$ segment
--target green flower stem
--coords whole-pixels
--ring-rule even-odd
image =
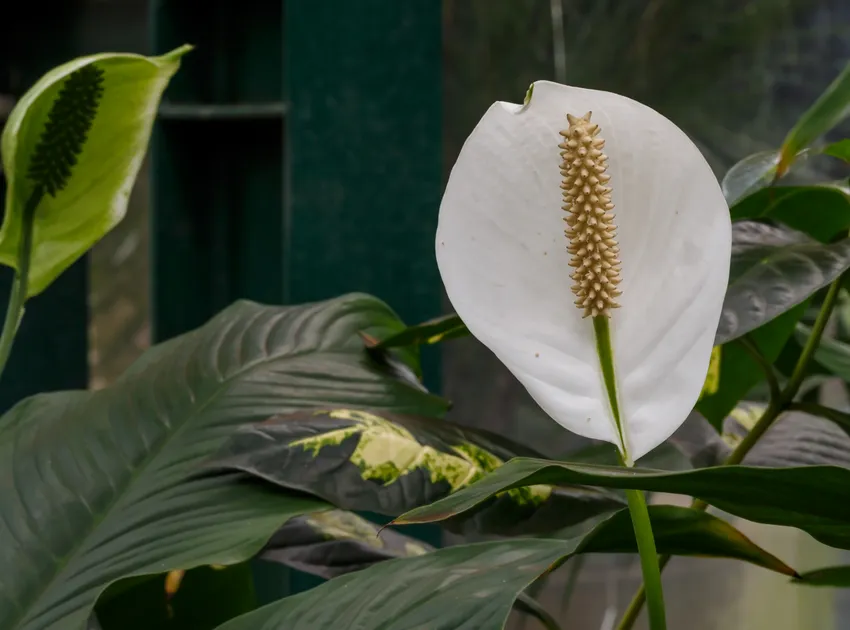
[[[644,585],[648,606],[651,630],[666,630],[666,615],[657,552],[644,494],[638,490],[626,490],[628,503],[641,563]],[[633,461],[629,454],[619,407],[614,366],[613,350],[611,342],[609,320],[606,315],[593,317],[593,323],[598,355],[609,402],[620,442],[621,457],[625,467],[633,467]]]
[[[781,391],[780,385],[774,368],[761,353],[754,342],[745,336],[738,339],[738,343],[746,350],[763,371],[769,388],[770,399],[778,399]]]
[[[736,465],[741,463],[747,454],[783,412],[792,409],[799,409],[802,405],[793,401],[803,381],[809,365],[819,344],[835,305],[843,282],[843,275],[830,285],[810,335],[795,366],[791,377],[784,388],[777,395],[772,395],[768,406],[753,428],[737,446],[722,465]],[[647,597],[646,587],[641,586],[635,594],[616,630],[631,630]],[[706,511],[708,504],[696,498],[690,506],[694,509]],[[669,554],[658,557],[658,565],[662,571],[670,559]],[[762,358],[759,363],[768,363]]]
[[[33,240],[35,210],[44,196],[43,188],[38,186],[34,190],[27,202],[23,212],[20,241],[18,248],[16,271],[11,289],[5,318],[0,338],[0,375],[2,375],[8,360],[20,322],[24,313],[24,305],[27,299],[29,274]]]
[[[626,492],[637,543],[641,563],[644,585],[644,589],[648,603],[648,610],[651,630],[664,630],[666,626],[666,620],[659,559],[657,553],[644,493],[638,490],[627,490]]]

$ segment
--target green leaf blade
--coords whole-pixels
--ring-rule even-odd
[[[725,466],[670,473],[641,469],[624,470],[616,467],[581,465],[563,462],[517,458],[473,485],[430,505],[416,509],[395,520],[397,524],[433,522],[445,519],[474,508],[494,493],[529,484],[551,483],[573,483],[615,488],[674,493],[697,497],[723,510],[746,519],[764,523],[797,527],[829,545],[841,548],[850,548],[850,506],[844,498],[850,479],[850,469],[831,466],[813,466],[797,468],[769,468],[738,466]]]
[[[831,244],[821,244],[794,230],[748,221],[733,223],[733,244],[729,283],[715,340],[716,344],[726,343],[750,332],[797,306],[838,277],[850,267],[850,238]]]
[[[376,410],[329,408],[278,416],[235,432],[209,464],[210,468],[245,473],[289,490],[313,494],[343,509],[368,511],[393,516],[433,501],[465,487],[517,455],[537,455],[533,451],[486,431],[476,430],[433,417],[393,414]],[[475,514],[447,525],[456,531],[508,535],[545,531],[623,508],[624,499],[609,491],[581,486],[552,487],[541,485],[503,493]]]
[[[840,159],[846,162],[850,162],[850,139],[844,139],[829,145],[823,149],[823,153],[830,156]]]
[[[380,349],[415,345],[429,345],[452,339],[464,337],[470,334],[465,325],[456,314],[451,314],[411,326],[396,334],[379,341],[375,347]]]
[[[398,627],[450,630],[465,627],[487,630],[502,630],[514,599],[536,577],[555,568],[572,555],[579,553],[633,553],[637,548],[628,510],[599,519],[580,534],[561,539],[515,539],[451,547],[417,557],[389,561],[333,580],[310,591],[284,599],[224,624],[220,630],[331,630],[344,626],[368,630],[386,628],[387,619]],[[734,528],[716,517],[692,509],[669,506],[652,506],[650,516],[660,552],[733,558],[749,562],[788,576],[798,575],[792,568],[755,545]]]
[[[0,558],[0,573],[16,577],[0,594],[0,626],[6,630],[47,630],[58,626],[81,627],[101,590],[121,578],[209,564],[235,564],[255,554],[288,518],[327,507],[323,501],[279,492],[237,474],[203,475],[203,465],[235,429],[278,412],[293,412],[302,407],[343,403],[400,412],[440,414],[445,402],[394,379],[368,359],[357,332],[388,318],[391,311],[375,298],[351,294],[335,300],[296,307],[266,307],[250,302],[236,302],[201,328],[151,350],[112,387],[90,393],[54,394],[24,401],[0,421],[0,540],[15,541]]]
[[[810,146],[813,142],[836,126],[850,114],[850,64],[848,64],[817,100],[803,115],[787,135],[782,145],[780,162],[777,169],[780,175],[786,171],[799,151]]]
[[[850,565],[823,568],[806,572],[799,576],[797,583],[804,585],[824,587],[829,587],[850,588]]]

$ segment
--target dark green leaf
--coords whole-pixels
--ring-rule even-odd
[[[22,402],[0,419],[0,540],[13,541],[0,556],[0,575],[15,576],[0,592],[0,626],[5,630],[35,630],[82,626],[98,594],[112,582],[121,578],[207,564],[233,564],[254,555],[288,518],[323,508],[323,503],[278,492],[234,474],[199,476],[202,465],[238,426],[305,407],[339,404],[381,408],[398,412],[439,414],[445,402],[398,382],[368,359],[357,332],[385,322],[376,333],[389,333],[404,327],[383,303],[368,296],[352,295],[325,302],[287,308],[267,307],[247,302],[236,303],[199,329],[154,349],[112,387],[88,394],[77,392],[42,395]]]
[[[850,139],[844,139],[829,145],[823,149],[823,153],[850,163]]]
[[[839,124],[850,112],[850,64],[848,64],[839,76],[832,82],[818,99],[803,115],[787,135],[782,145],[780,164],[778,168],[780,174],[786,170],[798,152],[810,146],[813,142]]]
[[[850,268],[850,238],[828,245],[816,242],[800,232],[750,221],[733,224],[733,243],[729,285],[725,298],[715,343],[722,344],[748,333],[802,302]]]
[[[733,342],[722,347],[719,388],[715,393],[705,397],[697,403],[696,408],[717,430],[721,430],[724,419],[743,397],[748,395],[752,388],[765,378],[763,372],[748,352],[737,343]],[[793,308],[752,332],[748,336],[768,362],[773,363],[779,356],[794,331],[794,327],[806,310],[808,301]]]
[[[680,472],[667,472],[574,464],[541,460],[518,458],[501,467],[478,482],[430,505],[416,509],[397,519],[396,523],[418,523],[444,520],[472,509],[496,493],[531,484],[575,483],[625,489],[637,489],[695,496],[728,512],[752,521],[798,527],[827,544],[842,548],[850,548],[850,504],[847,500],[847,489],[850,485],[850,469],[828,466],[817,466],[798,468],[762,468],[739,466],[727,466]]]
[[[533,451],[487,432],[459,426],[444,420],[422,416],[409,416],[340,408],[319,410],[274,417],[263,423],[243,428],[232,436],[211,465],[216,468],[245,472],[283,487],[316,495],[343,509],[353,509],[394,516],[431,502],[468,485],[517,455],[531,455]],[[535,486],[502,494],[469,519],[448,524],[453,529],[470,532],[507,534],[551,530],[554,523],[580,522],[592,516],[621,508],[624,500],[608,491],[578,486],[558,488]]]
[[[344,627],[365,630],[388,628],[426,628],[430,630],[454,630],[465,627],[480,630],[501,630],[517,595],[531,582],[561,558],[574,551],[580,541],[572,542],[548,540],[507,540],[500,542],[453,547],[418,557],[384,562],[364,570],[339,577],[303,593],[283,599],[224,624],[219,630],[337,630]]]
[[[259,557],[266,561],[277,562],[298,570],[327,579],[366,568],[377,562],[391,559],[420,556],[435,550],[430,545],[388,528],[381,530],[374,524],[351,512],[342,510],[330,510],[292,519],[278,531]],[[515,603],[516,609],[540,619],[550,619],[549,615],[541,605],[525,593],[520,593]]]
[[[805,186],[774,187],[763,189],[745,198],[731,208],[732,220],[755,219],[768,219],[780,222],[787,226],[805,233],[819,241],[827,243],[841,233],[845,234],[850,226],[850,195],[845,182],[839,183]]]
[[[308,592],[284,599],[225,624],[219,630],[334,630],[342,626],[366,630],[386,628],[390,619],[394,627],[403,628],[501,630],[514,600],[520,592],[540,575],[552,570],[573,554],[585,552],[635,552],[632,524],[626,509],[604,518],[585,534],[568,539],[516,539],[452,547],[422,556],[385,562],[360,572],[337,578]],[[651,507],[652,524],[659,552],[733,557],[793,576],[794,570],[757,547],[727,523],[713,516],[694,510],[669,506]]]
[[[726,174],[721,183],[722,190],[728,204],[732,206],[745,197],[757,191],[770,185],[776,174],[776,169],[779,159],[779,153],[775,151],[768,151],[751,155],[736,163]]]
[[[759,547],[726,521],[700,510],[666,505],[648,507],[659,553],[665,554],[731,558],[748,562],[776,572],[791,576],[796,575],[795,571],[783,562]],[[629,510],[621,510],[594,529],[581,550],[585,553],[601,552],[608,553],[632,553],[637,552]]]
[[[352,512],[341,510],[330,510],[296,517],[285,524],[271,539],[260,555],[261,559],[284,564],[292,568],[324,578],[328,578],[363,569],[377,562],[397,558],[419,556],[434,550],[432,546],[389,528],[379,532],[378,526]]]
[[[824,586],[846,588],[850,588],[850,566],[845,565],[823,568],[803,573],[795,582],[799,584],[814,586]]]
[[[379,348],[387,348],[433,344],[447,340],[470,335],[465,325],[455,313],[411,326],[396,334],[379,341],[374,347]]]

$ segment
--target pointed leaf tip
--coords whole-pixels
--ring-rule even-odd
[[[180,60],[184,56],[193,50],[194,50],[195,46],[187,43],[180,46],[158,57],[157,59],[168,62],[172,62]]]

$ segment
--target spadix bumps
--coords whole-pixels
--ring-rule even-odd
[[[436,242],[437,261],[451,303],[473,334],[496,354],[554,420],[578,434],[624,446],[635,460],[666,439],[684,421],[699,396],[705,377],[728,278],[732,223],[717,180],[695,145],[671,122],[645,105],[615,94],[538,81],[525,105],[493,104],[466,141],[451,174],[441,206]],[[592,315],[609,315],[610,338],[623,436],[621,441],[606,391],[592,324]]]
[[[560,132],[564,139],[560,145],[562,159],[561,168],[564,209],[569,215],[565,220],[568,226],[565,233],[570,242],[568,250],[573,257],[569,265],[575,269],[571,277],[574,282],[572,290],[577,297],[575,304],[584,310],[584,317],[601,315],[610,316],[610,309],[620,307],[614,299],[622,293],[616,288],[620,281],[619,248],[616,241],[611,188],[606,185],[611,178],[607,173],[607,157],[602,151],[604,139],[597,137],[600,131],[599,125],[590,123],[592,111],[580,118],[567,113],[569,128]]]

